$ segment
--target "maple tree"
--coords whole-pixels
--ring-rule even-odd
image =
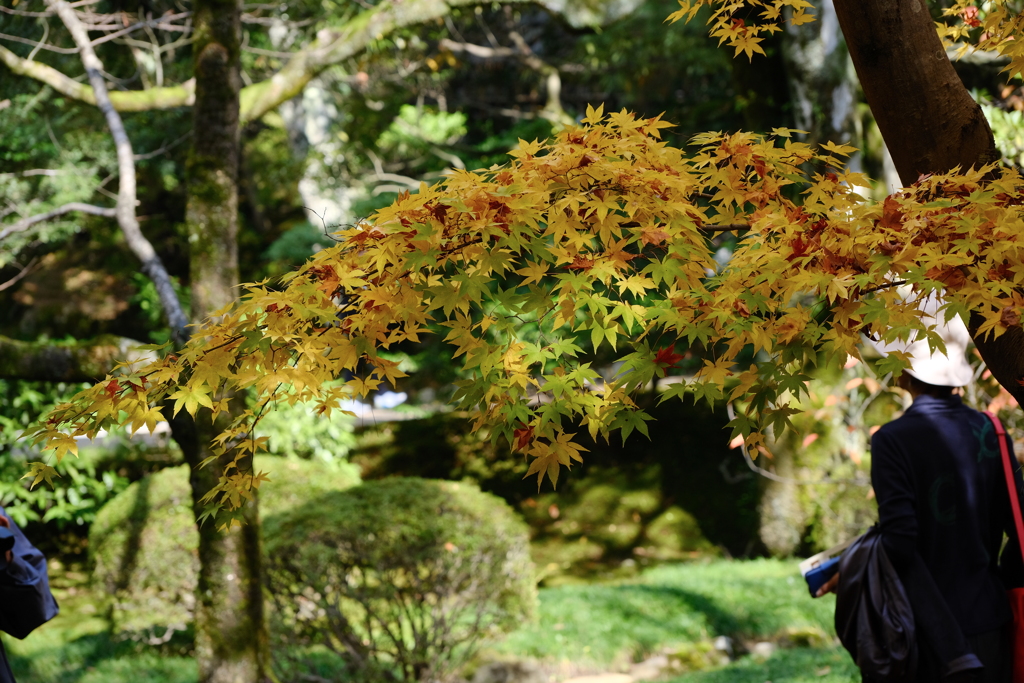
[[[324,416],[403,374],[385,352],[396,344],[440,332],[471,376],[458,385],[454,399],[530,459],[527,474],[557,482],[559,471],[584,457],[575,436],[584,429],[594,437],[645,431],[649,416],[633,399],[680,360],[675,344],[702,347],[705,360],[696,376],[672,385],[660,399],[737,400],[743,408],[731,425],[751,446],[764,448],[766,429],[784,427],[818,357],[857,356],[862,333],[888,342],[918,330],[939,347],[942,341],[920,321],[917,300],[942,291],[946,316],[969,315],[982,352],[1019,333],[1024,262],[1016,236],[1023,217],[1024,179],[1013,169],[986,163],[983,154],[960,167],[928,169],[909,186],[874,204],[852,191],[867,180],[842,168],[851,147],[827,143],[816,149],[793,139],[794,131],[698,135],[691,153],[660,141],[661,118],[639,119],[626,112],[605,115],[600,107],[547,143],[521,141],[508,164],[486,170],[456,172],[439,184],[408,193],[364,221],[334,233],[336,243],[278,282],[249,285],[238,303],[216,312],[183,349],[146,364],[130,365],[53,411],[32,435],[60,459],[75,450],[74,437],[119,424],[135,429],[164,420],[163,409],[228,416],[228,394],[245,390],[255,404],[217,434],[212,458],[234,458],[205,499],[207,516],[240,507],[262,478],[240,464],[262,447],[253,425],[276,404],[312,400]],[[808,3],[799,0],[683,3],[674,18],[691,17],[698,4],[712,4],[711,33],[748,56],[758,52],[757,36],[777,29],[787,5],[799,22]],[[726,266],[715,263],[711,236],[735,231],[738,245]],[[619,373],[605,380],[593,366],[594,353],[606,345],[618,356]],[[760,11],[763,23],[750,25],[729,19],[742,5]],[[897,352],[881,362],[881,372],[899,372],[907,360]],[[52,464],[33,463],[31,472],[37,483],[56,474]],[[1009,36],[1018,27],[1009,17],[1000,23]],[[992,368],[1005,387],[1006,369]],[[908,167],[893,150],[904,179]],[[851,10],[836,5],[842,22]]]

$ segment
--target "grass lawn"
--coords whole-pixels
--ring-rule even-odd
[[[668,679],[663,679],[663,683],[859,683],[861,678],[848,653],[839,645],[829,647],[781,649],[764,661],[748,657],[744,657],[724,667],[691,673]]]
[[[625,657],[635,661],[665,648],[724,635],[747,643],[790,636],[802,642],[824,643],[832,641],[834,600],[831,596],[819,600],[811,599],[793,561],[764,560],[744,561],[716,560],[663,566],[646,571],[639,578],[612,584],[566,585],[541,590],[538,619],[493,647],[496,652],[547,660],[591,661],[598,664],[613,664]]]
[[[798,647],[781,648],[765,660],[746,656],[726,665],[676,676],[671,683],[805,683],[852,683],[860,679],[848,656],[832,639],[833,598],[812,600],[792,561],[763,560],[741,561],[718,560],[657,567],[646,571],[638,578],[616,583],[558,586],[541,590],[538,619],[499,641],[486,644],[477,662],[493,658],[527,658],[540,661],[553,672],[574,673],[621,670],[656,653],[672,652],[725,634],[741,645],[769,640]],[[5,640],[18,683],[195,683],[197,675],[195,662],[173,642],[159,648],[111,637],[99,597],[84,587],[85,577],[68,571],[62,576],[55,572],[55,591],[63,609],[61,615],[23,641]]]
[[[766,683],[802,683],[809,680],[824,683],[852,683],[861,679],[847,653],[834,642],[834,597],[812,600],[792,561],[767,560],[741,561],[718,560],[658,567],[645,572],[637,579],[610,584],[570,585],[541,589],[538,619],[485,649],[481,659],[507,657],[537,659],[556,671],[585,673],[598,670],[625,671],[634,663],[660,653],[684,652],[693,642],[708,642],[718,636],[729,636],[740,646],[768,640],[785,646],[766,659],[744,656],[727,665],[674,677],[672,683]]]
[[[61,608],[60,614],[52,621],[39,628],[22,642],[3,635],[3,642],[18,683],[171,683],[195,683],[199,675],[194,659],[180,652],[181,644],[165,646],[159,649],[129,640],[110,637],[108,621],[103,618],[103,598],[89,588],[87,576],[75,571],[64,571],[57,565],[50,568],[52,589]]]

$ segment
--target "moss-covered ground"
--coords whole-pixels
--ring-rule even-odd
[[[743,561],[711,560],[659,566],[624,581],[557,586],[541,589],[538,618],[499,642],[487,643],[474,662],[511,658],[536,660],[555,675],[567,676],[602,671],[628,671],[634,663],[665,653],[681,667],[662,680],[678,683],[806,683],[851,683],[859,679],[848,655],[834,641],[831,627],[834,599],[811,600],[792,561],[764,560]],[[144,680],[148,683],[194,683],[197,673],[182,633],[165,644],[150,644],[118,639],[110,633],[103,596],[89,587],[86,575],[57,566],[53,573],[55,591],[63,609],[60,616],[22,641],[4,640],[19,683],[128,683]],[[703,656],[716,636],[730,636],[740,656],[730,663]],[[761,642],[771,642],[777,647],[767,658],[741,653]]]

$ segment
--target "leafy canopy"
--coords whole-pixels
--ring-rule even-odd
[[[784,428],[809,378],[803,372],[820,357],[857,356],[862,332],[888,342],[922,330],[937,347],[942,341],[919,320],[918,299],[943,290],[946,317],[975,311],[984,318],[980,333],[998,335],[1019,324],[1024,261],[1016,236],[1024,227],[1024,180],[1012,169],[991,167],[927,178],[874,204],[853,193],[866,179],[842,168],[853,148],[827,143],[816,149],[792,139],[794,131],[776,128],[770,135],[706,133],[695,137],[691,155],[660,140],[665,121],[590,108],[581,124],[546,142],[521,142],[507,165],[454,173],[441,183],[406,194],[362,223],[335,233],[336,243],[278,282],[248,285],[238,304],[216,314],[180,352],[142,366],[129,366],[54,410],[31,435],[60,458],[75,451],[74,436],[91,436],[112,425],[153,428],[166,404],[174,411],[224,413],[231,391],[248,391],[254,404],[217,437],[215,448],[236,458],[207,499],[209,512],[238,506],[260,480],[240,464],[264,446],[253,426],[273,405],[309,402],[326,418],[343,404],[404,376],[385,351],[430,333],[442,333],[471,378],[460,382],[454,400],[529,458],[528,474],[557,482],[560,470],[583,458],[576,436],[584,428],[594,437],[647,432],[648,415],[633,399],[679,362],[676,343],[703,348],[703,368],[661,394],[661,400],[693,396],[744,401],[744,410],[732,423],[734,433],[763,448],[766,427]],[[716,264],[714,236],[736,231],[739,244],[726,266]],[[603,378],[593,365],[597,351],[615,354],[616,376]],[[900,371],[907,359],[896,353],[883,361],[883,371]],[[53,475],[52,465],[34,463],[36,482]]]

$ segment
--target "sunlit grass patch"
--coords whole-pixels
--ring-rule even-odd
[[[778,640],[795,631],[820,634],[822,640],[832,640],[834,599],[812,600],[793,562],[776,560],[734,561],[716,560],[656,567],[633,580],[610,584],[570,585],[541,589],[538,621],[523,627],[492,648],[498,653],[553,662],[569,661],[620,666],[675,646],[725,635],[735,640],[738,645],[765,640]]]
[[[768,680],[772,683],[854,683],[860,680],[860,674],[847,652],[839,645],[829,647],[815,648],[800,648],[780,650],[765,660],[744,657],[722,668],[685,674],[668,679],[664,679],[663,683],[764,683]]]

